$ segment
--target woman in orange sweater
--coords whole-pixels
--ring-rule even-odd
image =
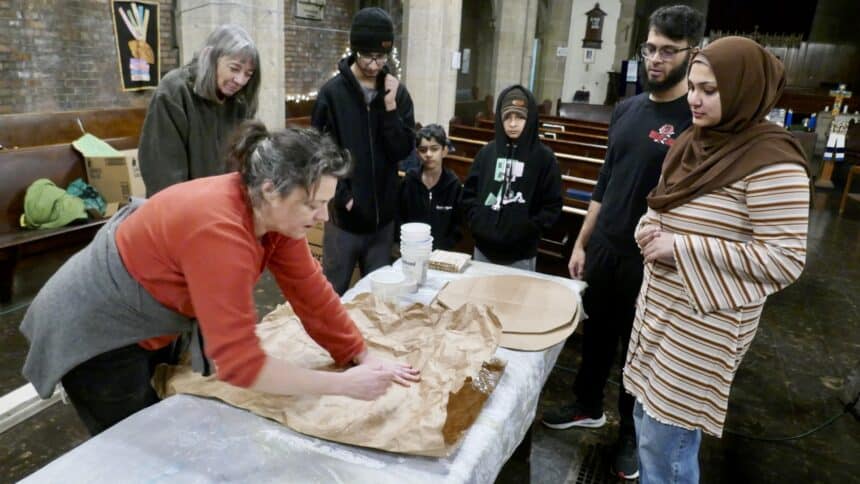
[[[270,134],[260,122],[248,122],[241,126],[228,155],[228,164],[239,165],[239,172],[194,180],[167,188],[144,203],[128,205],[110,220],[87,248],[74,256],[46,283],[29,308],[20,328],[32,344],[23,371],[43,398],[50,397],[59,379],[92,435],[159,400],[149,382],[155,367],[190,346],[194,368],[208,374],[210,366],[218,378],[241,387],[277,394],[338,394],[360,399],[381,397],[392,381],[404,385],[419,380],[419,372],[406,365],[381,360],[368,353],[364,340],[310,253],[305,237],[308,229],[328,218],[327,205],[334,193],[338,178],[349,172],[349,157],[328,138],[313,130],[290,129]],[[253,287],[265,268],[269,269],[310,336],[330,353],[337,364],[357,363],[355,367],[339,373],[304,369],[265,353],[254,331],[258,319],[253,298]]]

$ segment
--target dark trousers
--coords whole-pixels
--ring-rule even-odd
[[[157,351],[147,351],[136,343],[97,355],[74,368],[62,378],[62,384],[77,413],[89,431],[94,436],[134,413],[155,403],[160,400],[150,382],[157,364],[169,361],[170,347]]]
[[[395,222],[390,222],[376,232],[368,234],[357,234],[341,229],[330,222],[326,222],[323,237],[323,270],[326,277],[339,295],[343,295],[348,289],[356,263],[358,263],[360,272],[362,277],[375,270],[391,263],[391,255]]]
[[[618,354],[619,342],[621,347],[620,358],[622,362],[626,355],[635,312],[635,303],[642,283],[643,265],[641,257],[637,255],[621,255],[596,243],[590,243],[586,249],[585,278],[588,286],[583,296],[584,309],[588,318],[584,322],[584,332],[582,361],[574,385],[574,393],[579,404],[586,410],[596,412],[603,408],[604,390],[613,364]],[[633,414],[634,398],[623,389],[619,388],[618,408],[620,416],[622,433],[634,433]],[[618,379],[620,385],[622,379],[620,373]]]

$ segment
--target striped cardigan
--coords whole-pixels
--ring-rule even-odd
[[[799,277],[805,262],[809,201],[809,188],[807,174],[800,165],[784,163],[764,167],[737,182],[663,213],[649,209],[639,222],[636,233],[646,225],[655,224],[674,235],[674,252],[676,267],[660,262],[646,264],[624,371],[624,388],[641,402],[648,414],[659,421],[689,429],[699,429],[718,437],[722,434],[732,380],[755,335],[766,297],[784,288]]]

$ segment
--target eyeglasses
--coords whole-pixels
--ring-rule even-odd
[[[376,63],[377,66],[381,66],[388,62],[388,54],[363,54],[357,51],[357,59],[363,59],[369,65],[371,62]]]
[[[643,43],[640,47],[640,53],[643,58],[650,59],[656,53],[658,53],[660,60],[667,61],[672,59],[679,53],[685,51],[694,49],[694,47],[679,48],[672,46],[663,46],[659,48],[652,44],[648,43]]]

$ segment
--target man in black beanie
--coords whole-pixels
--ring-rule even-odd
[[[323,267],[325,275],[341,296],[348,288],[354,268],[358,262],[362,276],[391,262],[398,179],[398,162],[407,157],[415,146],[413,104],[407,89],[388,71],[387,60],[393,46],[394,34],[393,23],[389,15],[381,8],[371,7],[360,10],[354,17],[350,33],[351,55],[340,60],[337,75],[324,84],[320,90],[313,110],[311,124],[316,128],[331,135],[344,148],[349,150],[354,160],[354,173],[338,182],[336,194],[329,204],[331,219],[325,226],[323,241]]]

